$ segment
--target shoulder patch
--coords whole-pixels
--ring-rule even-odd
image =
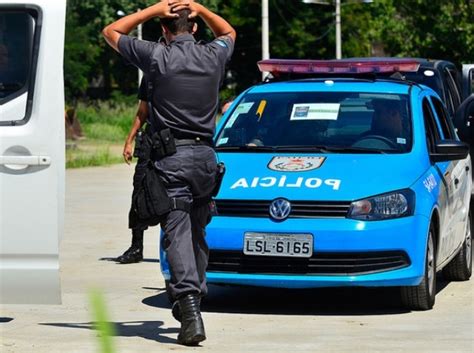
[[[228,48],[228,46],[226,42],[222,40],[218,40],[220,39],[216,40],[215,39],[215,43],[221,46],[221,47]]]

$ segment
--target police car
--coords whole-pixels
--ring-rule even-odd
[[[227,170],[216,203],[217,213],[206,230],[210,252],[207,276],[208,283],[291,288],[307,288],[349,286],[400,286],[402,302],[412,310],[428,310],[434,305],[436,292],[436,272],[442,270],[446,278],[452,280],[469,280],[472,270],[472,241],[470,229],[471,164],[467,145],[460,141],[441,99],[432,89],[416,83],[388,78],[380,79],[370,74],[380,72],[416,72],[420,65],[417,61],[400,59],[387,61],[321,61],[267,60],[259,63],[260,71],[271,72],[276,79],[250,88],[238,98],[218,126],[215,142],[219,160],[225,163]],[[328,73],[329,78],[297,78],[298,73]],[[170,278],[166,258],[162,253],[162,268],[165,278]],[[288,74],[292,74],[293,80],[281,80]],[[333,73],[350,74],[338,78]]]

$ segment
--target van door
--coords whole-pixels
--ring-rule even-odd
[[[463,74],[463,78],[462,82],[463,88],[463,99],[465,99],[469,96],[474,93],[474,64],[466,64],[462,66]]]
[[[5,2],[0,1],[0,240],[0,302],[4,304],[11,303],[60,303],[59,252],[59,240],[63,231],[65,176],[64,92],[63,81],[63,56],[66,0],[18,0]]]

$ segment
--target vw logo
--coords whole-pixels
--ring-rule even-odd
[[[281,221],[282,220],[286,219],[290,215],[291,209],[291,204],[288,200],[279,198],[281,199],[279,199],[274,200],[270,205],[269,210],[270,215],[273,219]]]

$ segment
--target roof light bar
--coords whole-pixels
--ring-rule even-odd
[[[270,72],[273,74],[287,73],[304,74],[356,74],[379,73],[410,72],[417,72],[420,66],[420,63],[412,59],[375,60],[297,60],[275,59],[269,59],[258,62],[258,66],[261,72]]]

